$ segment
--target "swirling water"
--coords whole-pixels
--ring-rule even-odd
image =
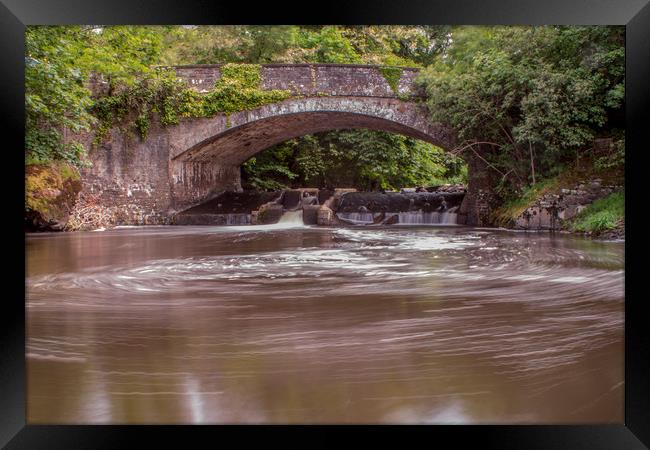
[[[623,348],[624,256],[622,243],[592,241],[578,237],[455,227],[357,227],[345,228],[240,226],[236,227],[138,227],[95,233],[31,234],[27,236],[27,414],[29,423],[621,423],[623,419]]]

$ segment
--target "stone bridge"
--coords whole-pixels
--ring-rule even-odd
[[[273,145],[298,136],[336,129],[365,128],[393,132],[427,141],[445,149],[453,148],[454,137],[451,131],[429,121],[424,107],[418,101],[413,81],[419,69],[403,68],[394,83],[389,83],[380,67],[355,65],[309,64],[268,64],[260,67],[261,90],[290,90],[292,95],[287,100],[228,115],[220,114],[210,118],[185,118],[177,125],[163,127],[153,122],[145,141],[117,129],[111,130],[109,138],[97,149],[89,153],[93,165],[83,172],[84,191],[96,196],[102,204],[127,211],[125,222],[163,223],[175,213],[212,198],[227,190],[240,191],[240,165],[255,154]],[[220,65],[176,66],[177,76],[198,92],[208,92],[221,75]],[[475,197],[470,179],[467,207],[468,223],[479,222],[472,219]],[[469,166],[472,173],[475,162]]]

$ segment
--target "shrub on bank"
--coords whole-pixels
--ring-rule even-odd
[[[64,228],[68,220],[82,186],[80,176],[77,168],[69,163],[61,162],[56,162],[48,165],[42,164],[35,164],[26,166],[25,181],[25,226],[28,231],[38,231],[60,230]]]

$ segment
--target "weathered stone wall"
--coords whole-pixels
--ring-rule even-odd
[[[223,165],[213,161],[202,162],[170,161],[171,185],[171,200],[169,205],[170,213],[182,210],[211,199],[226,191],[242,192],[240,177],[241,170],[239,166]]]
[[[394,97],[413,94],[412,83],[419,70],[415,68],[403,68],[398,85],[398,94],[393,91],[378,66],[331,64],[266,64],[261,66],[262,89],[271,89],[290,90],[294,95],[310,96],[327,95],[331,96]],[[210,91],[221,75],[220,65],[189,65],[175,67],[178,77],[182,79],[190,86],[201,92]]]
[[[169,165],[169,141],[164,129],[153,122],[149,138],[143,142],[140,137],[114,128],[102,143],[96,146],[91,146],[92,134],[86,137],[87,148],[91,148],[88,155],[92,166],[82,169],[83,191],[83,206],[94,204],[99,208],[110,210],[110,216],[119,224],[158,224],[167,223],[167,212],[172,204],[172,193],[170,188]]]

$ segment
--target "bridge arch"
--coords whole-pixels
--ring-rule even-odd
[[[424,106],[415,102],[383,97],[309,97],[292,99],[233,114],[229,117],[221,116],[206,119],[186,121],[170,134],[171,165],[175,190],[174,195],[177,207],[190,206],[226,190],[240,190],[239,166],[254,155],[276,144],[299,136],[338,129],[354,129],[363,128],[397,133],[426,141],[445,149],[451,148],[454,144],[453,134],[449,129],[429,122]]]
[[[172,160],[190,162],[204,162],[215,160],[225,165],[240,164],[257,153],[276,144],[299,136],[338,129],[364,128],[397,133],[423,140],[446,149],[454,145],[451,131],[441,126],[430,123],[421,105],[393,98],[324,97],[320,98],[302,98],[289,100],[234,114],[228,118],[218,117],[199,122],[195,121],[182,130],[183,135],[189,133],[191,137],[175,148],[172,156]]]

